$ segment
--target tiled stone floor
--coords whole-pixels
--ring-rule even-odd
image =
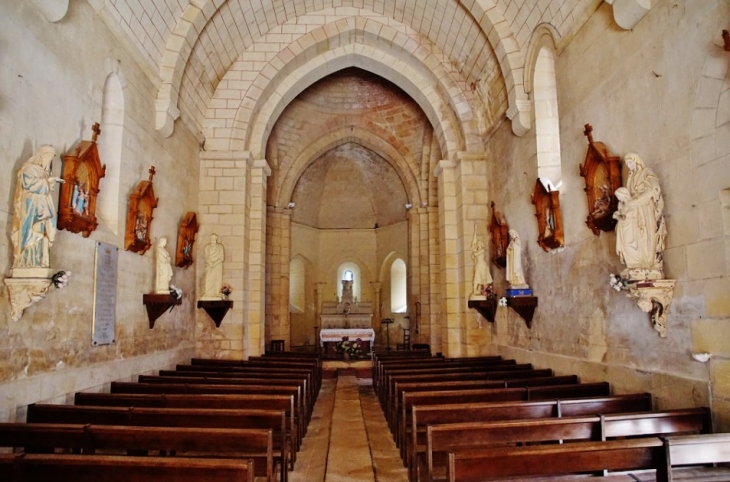
[[[347,375],[323,381],[323,385],[316,402],[312,418],[298,455],[295,470],[288,475],[291,482],[407,482],[407,474],[388,428],[369,379],[361,379]]]

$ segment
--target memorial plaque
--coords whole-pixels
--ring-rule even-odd
[[[115,342],[115,326],[116,296],[118,265],[118,247],[101,242],[96,242],[94,281],[94,295],[93,314],[92,343],[95,346],[111,344]]]

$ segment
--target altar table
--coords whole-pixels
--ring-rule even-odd
[[[320,330],[320,346],[324,348],[325,353],[331,353],[333,344],[342,341],[342,337],[348,337],[349,341],[354,341],[359,338],[363,343],[363,353],[368,353],[374,342],[375,336],[374,330],[370,328],[351,328],[349,329],[324,329]]]

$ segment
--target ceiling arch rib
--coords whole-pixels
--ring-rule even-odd
[[[205,62],[202,66],[193,70],[200,72],[216,72],[210,76],[221,79],[231,63],[220,62],[220,57],[232,58],[231,51],[225,57],[205,51],[194,53],[200,46],[201,38],[206,37],[208,44],[207,50],[229,49],[235,45],[239,54],[274,28],[296,19],[298,24],[302,16],[314,13],[321,19],[342,16],[342,12],[386,16],[388,24],[394,25],[393,19],[416,33],[410,41],[417,46],[425,37],[451,58],[450,63],[458,68],[465,80],[471,82],[487,76],[484,70],[489,68],[485,59],[499,50],[509,53],[506,64],[500,55],[500,67],[505,78],[509,78],[512,54],[511,45],[502,45],[500,34],[511,36],[510,27],[504,21],[499,7],[481,7],[478,3],[467,8],[455,0],[438,6],[445,21],[433,22],[421,7],[404,8],[400,0],[380,6],[381,13],[365,9],[363,0],[343,0],[334,8],[334,0],[325,0],[318,5],[308,2],[294,6],[291,1],[279,1],[274,7],[267,2],[254,12],[249,1],[238,0],[192,0],[167,38],[160,66],[161,85],[156,102],[158,128],[163,133],[172,132],[174,119],[178,114],[182,78],[194,63]],[[493,17],[505,27],[492,29]],[[515,94],[509,100],[510,109],[514,105]],[[509,94],[517,91],[508,87]],[[227,19],[217,21],[224,14]],[[499,31],[497,36],[487,34]]]
[[[343,125],[329,132],[326,136],[312,141],[308,146],[303,149],[283,173],[275,188],[278,192],[275,198],[276,205],[283,206],[290,201],[298,180],[309,165],[326,152],[343,144],[350,142],[356,143],[374,152],[393,165],[404,186],[409,200],[416,205],[420,205],[421,200],[418,185],[418,181],[413,171],[414,163],[407,148],[388,131],[377,125],[369,124],[366,129],[361,126]]]
[[[296,44],[294,58],[292,50],[285,50],[259,73],[242,100],[231,133],[232,144],[228,148],[263,152],[267,138],[276,120],[286,105],[308,86],[335,71],[348,67],[358,67],[376,74],[398,85],[416,101],[432,123],[444,153],[454,153],[460,150],[482,150],[468,95],[459,86],[464,84],[463,79],[457,82],[435,56],[420,48],[415,48],[413,52],[406,50],[408,42],[407,37],[396,34],[392,38],[384,25],[379,31],[384,36],[379,36],[352,25],[359,23],[364,27],[372,24],[372,20],[347,19],[337,22],[339,34],[334,37],[328,37],[316,30]],[[322,49],[323,45],[341,45],[331,50]],[[287,57],[289,62],[283,62],[279,57]]]

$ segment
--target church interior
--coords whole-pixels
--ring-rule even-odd
[[[370,378],[371,353],[425,352],[448,359],[507,359],[591,383],[609,383],[611,395],[649,393],[655,410],[708,407],[713,432],[730,432],[730,2],[724,0],[31,0],[0,3],[0,190],[5,193],[0,204],[0,423],[27,422],[33,404],[69,404],[79,392],[95,393],[196,360],[253,361],[274,350],[324,359],[327,398],[341,392],[337,372],[363,394],[362,380]],[[343,334],[364,343],[351,366],[341,360]],[[47,191],[40,196],[28,179],[39,172]],[[313,480],[295,471],[291,480]]]

